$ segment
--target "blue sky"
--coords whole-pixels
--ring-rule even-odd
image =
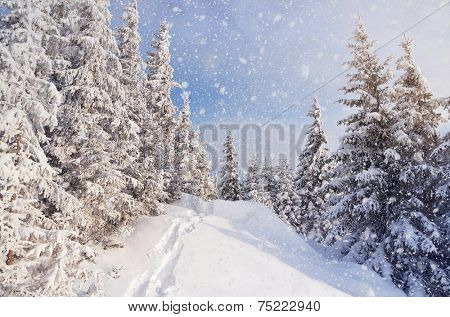
[[[362,14],[369,34],[381,45],[398,35],[428,14],[446,3],[446,1],[288,1],[262,0],[254,1],[138,0],[140,19],[139,29],[143,40],[142,47],[143,57],[150,46],[151,38],[163,18],[167,18],[171,26],[171,43],[172,63],[177,81],[186,85],[191,93],[194,124],[225,122],[265,122],[318,87],[342,70],[342,63],[348,59],[349,52],[346,46],[352,35],[357,13]],[[407,36],[413,38],[416,60],[436,96],[450,96],[450,4],[445,7],[408,32]],[[343,129],[336,126],[336,122],[348,114],[349,110],[335,102],[340,96],[338,90],[345,82],[345,77],[341,76],[316,93],[323,108],[323,120],[332,148],[336,146]],[[277,122],[302,124],[308,122],[304,116],[311,104],[310,97],[277,118]],[[127,0],[110,0],[114,27],[120,24],[123,6],[127,4]],[[395,60],[400,55],[399,38],[379,51],[381,58],[392,54]],[[175,102],[180,105],[179,91],[173,91]],[[448,131],[448,123],[441,129]]]

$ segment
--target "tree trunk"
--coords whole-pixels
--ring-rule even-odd
[[[7,258],[6,263],[7,265],[11,265],[13,264],[14,256],[13,251],[11,250],[9,250],[7,254]]]

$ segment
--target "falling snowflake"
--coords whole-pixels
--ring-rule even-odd
[[[302,65],[301,68],[301,72],[302,78],[307,79],[309,77],[310,69],[308,65]]]
[[[239,57],[239,60],[241,64],[247,64],[247,60],[245,58],[241,57]]]
[[[276,23],[281,21],[282,20],[282,16],[279,14],[278,14],[274,17],[273,22],[274,23]]]

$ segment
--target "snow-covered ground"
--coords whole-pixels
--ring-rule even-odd
[[[97,261],[99,267],[113,277],[105,280],[105,291],[108,296],[349,296],[405,296],[402,292],[367,268],[356,264],[327,260],[317,252],[301,237],[294,232],[268,209],[259,204],[248,202],[231,202],[221,201],[205,202],[193,196],[185,195],[178,204],[167,206],[167,215],[141,219],[136,225],[136,229],[124,242],[124,248],[105,251],[100,255]]]

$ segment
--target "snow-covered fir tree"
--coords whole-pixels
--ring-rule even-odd
[[[405,39],[401,44],[403,51],[403,56],[397,60],[397,68],[401,73],[399,78],[395,81],[392,96],[394,107],[396,121],[393,128],[395,135],[397,154],[404,154],[403,161],[408,156],[411,161],[420,162],[427,159],[432,151],[436,148],[440,141],[438,127],[440,123],[445,120],[439,110],[440,100],[435,98],[429,90],[425,79],[422,75],[413,58],[412,43],[411,39]]]
[[[431,191],[433,176],[437,171],[430,160],[430,156],[440,143],[438,126],[444,119],[439,110],[440,102],[432,96],[422,75],[415,63],[412,54],[411,40],[406,39],[402,44],[404,55],[397,62],[397,69],[401,72],[400,77],[394,82],[394,89],[391,97],[395,116],[395,123],[391,130],[393,149],[386,152],[390,165],[390,171],[398,179],[395,190],[397,199],[396,203],[403,206],[399,209],[411,209],[418,210],[422,208],[428,208],[433,199]],[[422,186],[417,186],[418,182]]]
[[[190,110],[189,93],[186,91],[183,95],[183,107],[179,115],[176,129],[175,144],[175,172],[173,176],[173,181],[178,191],[189,193],[193,193],[193,177],[192,173],[194,169],[195,159],[192,147],[191,148],[192,128],[192,124],[190,118]]]
[[[25,112],[21,107],[21,103],[16,103],[6,111],[3,99],[1,103],[0,130],[2,137],[0,141],[0,184],[1,188],[0,213],[0,296],[75,296],[81,280],[82,281],[91,274],[80,266],[83,261],[91,259],[95,256],[92,251],[78,242],[78,234],[73,229],[73,219],[80,206],[75,198],[68,194],[55,182],[56,174],[49,164]],[[23,94],[23,102],[30,102]]]
[[[169,28],[169,23],[165,20],[161,23],[159,32],[154,37],[152,44],[153,51],[148,54],[147,66],[149,71],[146,86],[148,90],[147,100],[148,104],[154,115],[154,119],[158,122],[158,134],[156,160],[157,168],[162,171],[164,182],[164,189],[167,194],[166,201],[177,199],[179,196],[178,184],[174,178],[175,150],[175,131],[176,127],[175,110],[171,97],[171,92],[172,88],[178,86],[173,79],[173,69],[170,64],[170,54],[169,47],[170,43]]]
[[[0,296],[68,296],[75,295],[75,285],[87,274],[78,266],[81,262],[94,256],[90,249],[79,244],[77,234],[72,228],[80,204],[76,198],[68,194],[57,182],[57,173],[49,164],[43,147],[48,145],[47,133],[53,129],[57,123],[55,114],[61,100],[56,88],[48,79],[52,71],[52,62],[46,54],[44,39],[55,26],[50,24],[50,2],[13,0],[0,2],[0,7],[6,7],[10,10],[0,18],[0,189]]]
[[[450,221],[448,217],[450,214],[450,132],[448,132],[442,139],[440,143],[432,153],[431,155],[432,163],[438,170],[435,176],[434,187],[435,197],[433,212],[439,215],[445,215],[447,221]],[[450,226],[448,226],[447,230],[450,230]]]
[[[45,129],[53,129],[57,123],[57,109],[61,101],[61,97],[56,88],[49,80],[52,69],[52,62],[45,52],[44,41],[46,37],[56,26],[51,24],[51,20],[49,3],[44,3],[35,0],[31,1],[15,0],[11,1],[1,1],[2,8],[9,10],[8,14],[1,16],[0,33],[0,42],[2,46],[2,56],[4,73],[3,92],[8,99],[20,98],[19,92],[26,89],[28,84],[32,89],[26,94],[36,102],[28,104],[24,102],[23,106],[30,106],[25,110],[32,124],[39,141],[45,145],[49,140]],[[15,76],[9,80],[7,70]]]
[[[143,116],[146,114],[145,99],[143,88],[145,74],[143,70],[143,62],[140,53],[140,48],[141,38],[138,32],[138,22],[139,20],[136,0],[131,0],[123,15],[124,25],[118,28],[119,57],[122,68],[122,75],[121,79],[123,84],[127,100],[126,104],[129,115],[136,123],[141,124],[146,118]]]
[[[399,78],[394,82],[393,98],[395,122],[392,128],[393,147],[386,152],[386,159],[389,163],[389,174],[393,180],[391,184],[394,194],[391,199],[390,212],[393,220],[383,246],[385,255],[380,261],[388,260],[391,268],[390,274],[395,284],[403,289],[410,295],[436,295],[445,296],[449,294],[450,276],[443,261],[447,249],[445,233],[440,231],[438,223],[449,211],[435,206],[437,196],[440,196],[441,190],[436,188],[436,182],[442,173],[442,166],[434,164],[431,155],[440,143],[438,127],[443,119],[438,108],[440,104],[432,95],[413,58],[411,40],[405,39],[402,45],[405,54],[397,61],[397,68],[401,73]],[[375,258],[373,262],[376,266],[379,259]],[[442,202],[443,196],[437,199]],[[381,270],[381,274],[387,274]]]
[[[258,179],[260,171],[259,170],[258,160],[256,156],[251,160],[251,161],[248,167],[243,184],[242,189],[242,199],[247,200],[251,200],[255,199],[258,195],[259,184]]]
[[[441,275],[441,282],[440,293],[448,295],[450,289],[448,284],[450,268],[450,207],[450,131],[443,138],[441,143],[433,152],[431,156],[434,164],[439,167],[439,172],[434,183],[435,201],[433,211],[434,212],[439,215],[435,221],[440,230],[441,238],[439,241],[438,250],[439,256],[438,254],[439,267],[447,273]],[[443,279],[447,281],[444,283]]]
[[[361,18],[359,17],[353,39],[355,41],[349,45],[352,55],[352,60],[347,63],[351,68],[351,72],[347,75],[348,83],[341,91],[350,97],[339,100],[343,105],[353,108],[357,111],[339,123],[346,126],[346,130],[339,147],[333,155],[333,159],[335,166],[330,176],[331,180],[328,189],[330,193],[330,207],[328,213],[333,223],[333,229],[327,234],[326,243],[332,243],[340,239],[342,253],[352,260],[363,263],[367,260],[375,250],[386,232],[390,221],[389,202],[391,196],[384,152],[390,148],[388,132],[392,125],[392,111],[389,106],[388,83],[392,76],[391,71],[387,70],[387,60],[381,63],[374,51],[374,43],[368,36]]]
[[[273,206],[276,200],[276,196],[277,192],[275,174],[276,174],[272,165],[271,159],[269,156],[265,156],[264,163],[264,165],[261,171],[261,180],[263,188],[263,189],[267,194],[270,198],[271,202],[272,207]]]
[[[130,183],[133,196],[144,203],[141,210],[148,214],[159,214],[163,211],[159,201],[164,197],[161,177],[162,173],[155,166],[157,147],[161,144],[158,144],[157,127],[153,114],[146,101],[146,97],[149,93],[144,86],[145,74],[142,67],[143,63],[140,54],[140,46],[141,40],[138,30],[138,22],[139,20],[136,0],[132,0],[127,7],[123,17],[125,24],[119,28],[118,35],[119,43],[120,61],[122,68],[122,75],[121,80],[125,91],[126,101],[126,110],[130,119],[137,124],[138,129],[133,130],[139,134],[133,134],[134,142],[130,142],[129,151],[134,159],[135,159],[127,171],[131,176],[139,181],[137,184]]]
[[[192,186],[191,193],[200,197],[207,200],[217,199],[217,190],[213,179],[211,175],[211,163],[208,157],[205,147],[204,143],[202,142],[198,131],[191,131],[191,140],[190,145],[192,158],[190,162],[192,179]]]
[[[272,207],[272,203],[270,195],[265,191],[264,184],[260,169],[260,163],[256,155],[252,160],[248,168],[245,178],[242,190],[242,199],[261,203],[270,208]]]
[[[138,24],[138,16],[136,0],[132,0],[126,8],[123,18],[125,24],[118,29],[119,51],[119,59],[122,70],[121,81],[124,91],[125,96],[124,101],[124,109],[127,115],[134,124],[130,134],[126,139],[130,141],[123,144],[129,148],[127,150],[133,161],[128,166],[127,172],[137,177],[139,173],[136,162],[139,155],[140,137],[139,139],[140,129],[140,125],[144,119],[145,111],[145,105],[143,91],[143,87],[144,73],[142,69],[142,62],[139,51],[140,41],[140,37],[137,30]],[[138,183],[136,187],[142,188],[142,184]]]
[[[109,26],[110,18],[108,7],[109,1],[84,0],[77,3],[77,13],[79,17],[70,40],[69,60],[71,65],[59,74],[64,100],[60,112],[60,122],[54,138],[55,152],[63,172],[63,177],[69,192],[78,198],[83,204],[80,226],[84,239],[103,239],[106,233],[119,232],[127,228],[127,223],[138,215],[134,199],[128,191],[129,183],[137,181],[130,176],[124,173],[127,168],[134,160],[129,154],[130,135],[136,135],[136,126],[128,117],[124,105],[125,93],[121,81],[122,75],[117,46]]]
[[[294,189],[294,185],[293,181],[292,172],[288,164],[286,159],[280,159],[276,171],[276,192],[275,201],[273,205],[276,214],[285,222],[297,227],[296,219],[299,211],[299,207],[298,206],[299,202],[298,197]]]
[[[239,200],[241,197],[241,191],[239,178],[238,171],[238,165],[235,148],[233,142],[231,130],[228,130],[224,145],[223,152],[224,156],[222,162],[222,166],[219,172],[219,177],[218,188],[219,198],[225,200]]]
[[[321,189],[324,184],[326,162],[327,148],[326,149],[327,140],[321,125],[321,115],[319,101],[314,97],[312,108],[308,115],[314,120],[306,135],[306,144],[300,155],[294,182],[295,191],[299,197],[299,211],[297,215],[297,225],[301,233],[305,235],[310,235],[312,238],[319,239],[323,236],[325,230],[322,227],[322,221],[324,216],[325,204],[325,199],[323,191]]]

